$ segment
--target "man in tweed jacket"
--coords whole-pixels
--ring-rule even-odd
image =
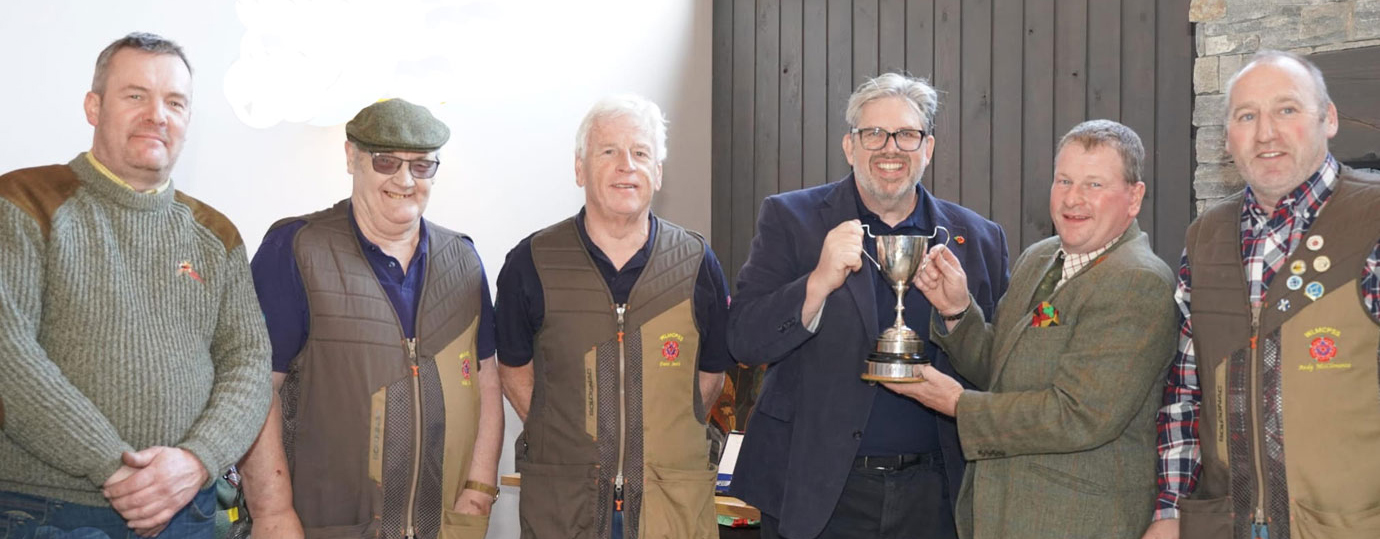
[[[887,385],[957,419],[960,440],[969,461],[956,510],[960,536],[967,538],[1137,538],[1145,528],[1156,497],[1154,418],[1167,365],[1173,356],[1176,317],[1171,270],[1156,256],[1135,220],[1146,188],[1139,175],[1144,150],[1135,132],[1116,122],[1097,120],[1078,125],[1059,142],[1049,207],[1058,235],[1029,247],[1014,263],[1011,284],[990,325],[968,295],[964,271],[949,251],[937,246],[916,283],[937,310],[932,335],[951,356],[955,369],[981,389],[965,391],[956,381],[932,369],[925,369],[926,383]]]

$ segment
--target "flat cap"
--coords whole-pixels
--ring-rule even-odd
[[[450,130],[444,123],[433,116],[427,108],[397,98],[374,103],[364,108],[346,124],[346,138],[367,151],[396,151],[429,152],[439,149],[449,140]]]

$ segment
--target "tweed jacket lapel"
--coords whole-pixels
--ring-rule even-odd
[[[1015,307],[1018,311],[1029,305],[1041,280],[1054,263],[1060,246],[1059,242],[1051,242],[1049,247],[1037,253],[1031,253],[1034,258],[1027,266],[1031,269],[1022,269],[1020,275],[1013,275],[1012,283],[1005,301],[1018,301]],[[999,347],[993,380],[999,380],[1013,347],[1017,344],[1025,331],[1039,331],[1041,328],[1031,328],[1029,323],[1031,312],[1024,312],[1023,316],[1013,316],[1009,324],[1003,321],[1004,328],[998,328]],[[1051,295],[1048,301],[1054,303],[1062,291],[1078,282],[1077,286],[1099,286],[1097,282],[1083,282],[1088,279],[1096,279],[1098,275],[1087,275],[1099,264],[1093,263],[1086,266],[1072,276]],[[1107,249],[1099,258],[1110,256],[1127,242],[1143,235],[1135,219],[1112,246]]]

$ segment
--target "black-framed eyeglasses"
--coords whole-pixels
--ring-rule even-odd
[[[407,163],[411,176],[416,179],[431,179],[436,173],[440,164],[439,160],[427,159],[404,159],[390,154],[374,152],[369,152],[371,156],[371,164],[374,171],[380,174],[391,175],[398,172],[403,163]]]
[[[897,148],[903,151],[914,151],[919,149],[926,136],[926,131],[918,129],[899,129],[893,132],[889,132],[879,127],[853,128],[850,132],[858,136],[864,149],[871,150],[881,150],[887,145],[888,139],[894,138]]]

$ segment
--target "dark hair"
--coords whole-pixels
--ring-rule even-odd
[[[182,60],[190,75],[192,69],[181,47],[174,42],[155,34],[142,32],[134,32],[114,41],[101,51],[97,60],[92,82],[91,91],[99,95],[104,93],[110,61],[116,53],[123,49],[132,48],[151,53],[175,55]]]

